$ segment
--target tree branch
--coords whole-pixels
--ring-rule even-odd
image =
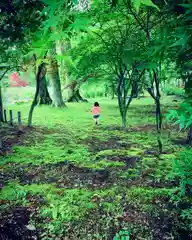
[[[7,72],[13,69],[18,69],[19,68],[24,70],[22,66],[16,66],[12,67],[8,66],[0,66],[0,70],[5,69],[7,69],[5,71],[0,78],[0,82],[1,81]]]
[[[9,70],[10,69],[6,69],[5,71],[0,78],[0,82],[2,80],[5,75]]]

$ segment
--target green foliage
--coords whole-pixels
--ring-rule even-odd
[[[20,202],[24,204],[27,202],[26,197],[27,193],[21,186],[16,183],[18,182],[11,182],[6,186],[5,186],[1,192],[0,196],[0,200],[9,201],[14,201],[16,203]]]
[[[188,231],[191,231],[192,227],[192,208],[187,208],[189,209],[182,210],[181,215],[182,220],[184,221],[183,228]]]
[[[122,230],[118,232],[113,239],[114,240],[130,240],[130,235],[129,231],[123,230]]]
[[[80,189],[72,189],[70,190],[66,190],[63,192],[63,196],[61,195],[57,195],[49,194],[48,193],[46,197],[49,202],[49,205],[42,208],[41,212],[42,216],[52,218],[55,222],[55,220],[66,221],[68,222],[82,219],[84,217],[88,210],[93,209],[95,204],[91,203],[91,197],[92,193],[87,191],[84,189],[78,190]]]
[[[171,175],[173,178],[175,177],[179,178],[180,186],[180,192],[181,196],[185,196],[186,194],[187,189],[189,189],[190,192],[192,188],[192,151],[190,148],[189,150],[181,151],[183,152],[179,153],[175,160],[173,162],[173,170],[171,174]]]
[[[167,85],[163,88],[163,92],[168,96],[174,95],[180,97],[180,96],[184,96],[185,94],[185,93],[184,89],[174,86],[170,85]]]
[[[154,198],[160,198],[166,196],[170,194],[170,195],[174,193],[175,191],[174,187],[173,189],[164,188],[160,189],[147,188],[141,187],[132,187],[128,190],[127,191],[127,198],[128,200],[132,199],[136,199],[134,200],[140,202],[143,204],[149,204],[153,202]]]
[[[134,7],[137,13],[139,12],[140,8],[142,5],[150,7],[154,7],[159,10],[158,6],[153,3],[152,0],[132,0],[133,7]]]
[[[1,213],[15,205],[29,208],[33,212],[35,208],[35,214],[31,214],[30,220],[40,233],[40,238],[44,240],[62,238],[91,240],[96,239],[111,239],[116,231],[118,239],[124,239],[133,236],[143,239],[153,239],[152,230],[156,229],[153,224],[148,225],[148,221],[164,216],[171,216],[175,212],[165,208],[168,204],[167,197],[172,196],[178,188],[172,185],[172,179],[166,177],[171,166],[175,153],[181,151],[180,147],[172,144],[166,131],[162,133],[166,141],[167,150],[176,151],[172,154],[166,153],[156,157],[155,148],[155,137],[152,133],[154,121],[151,112],[153,108],[153,101],[149,98],[145,98],[135,101],[130,109],[130,122],[131,128],[126,131],[121,131],[118,127],[120,120],[116,100],[102,99],[98,98],[102,111],[101,126],[96,127],[89,112],[95,100],[91,100],[87,103],[69,103],[66,109],[56,109],[44,106],[37,107],[34,118],[34,127],[27,136],[23,134],[22,146],[14,147],[12,153],[5,157],[1,158],[0,172],[12,178],[18,177],[18,181],[22,181],[22,185],[17,182],[4,186],[0,194],[1,206]],[[21,109],[24,122],[28,112],[28,104],[8,106],[15,112]],[[99,170],[109,171],[109,177],[104,180],[98,179],[96,174]],[[129,160],[125,164],[120,161],[122,156],[128,159],[132,157],[138,159],[135,166],[129,165]],[[190,221],[190,212],[184,211],[185,227]],[[165,97],[165,109],[172,104],[170,98]],[[170,224],[174,223],[174,231],[177,231],[177,224],[170,220]],[[178,133],[172,128],[172,138]],[[176,179],[180,179],[181,174],[177,173]],[[155,152],[147,154],[147,149]],[[151,168],[154,172],[148,172]],[[110,229],[115,229],[113,233]],[[147,177],[143,175],[148,173]],[[13,137],[7,136],[8,139]]]
[[[82,84],[81,91],[82,93],[85,98],[100,98],[105,96],[105,86],[106,82],[102,79],[101,81],[94,79],[95,80],[90,79],[89,82],[83,85]]]
[[[174,124],[178,124],[181,130],[186,128],[186,129],[190,127],[192,124],[192,106],[191,101],[187,101],[183,103],[182,103],[179,108],[178,110],[170,110],[166,117],[168,121],[174,121]]]

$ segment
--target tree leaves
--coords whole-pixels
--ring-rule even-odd
[[[133,0],[132,3],[137,13],[139,12],[142,1],[140,0]]]
[[[179,40],[178,40],[169,47],[183,46],[185,46],[187,43],[189,39],[189,36],[185,33],[180,36],[177,37],[180,37]]]
[[[136,11],[138,13],[142,4],[143,5],[150,7],[153,7],[159,10],[158,6],[153,3],[152,0],[132,0],[132,4]]]
[[[153,3],[152,0],[141,0],[142,4],[150,7],[153,7],[159,10],[158,6]]]
[[[181,130],[187,128],[189,128],[192,124],[192,107],[190,103],[189,102],[185,102],[181,104],[179,109],[177,110],[170,110],[166,115],[166,117],[167,121],[171,121],[175,123],[173,124],[178,124],[180,129]]]
[[[87,31],[88,29],[88,27],[90,23],[90,19],[88,17],[84,16],[77,16],[74,22],[70,25],[70,29],[72,29],[76,31],[84,30]]]

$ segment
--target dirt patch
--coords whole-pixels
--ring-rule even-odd
[[[144,187],[144,186],[146,187],[161,188],[172,188],[178,186],[178,181],[159,181],[161,182],[157,181],[147,181],[145,178],[145,183],[141,185]]]
[[[13,152],[11,150],[13,146],[22,146],[20,145],[30,146],[37,143],[38,142],[42,142],[42,139],[43,141],[45,135],[54,134],[58,134],[58,132],[60,136],[62,134],[67,135],[67,136],[71,134],[67,130],[62,128],[62,132],[59,128],[53,129],[49,129],[45,127],[39,127],[37,126],[30,128],[26,126],[22,126],[22,130],[21,130],[16,126],[11,126],[7,124],[4,124],[2,128],[0,128],[0,156],[5,156]],[[56,142],[60,142],[61,140],[62,139],[57,136],[55,139]]]
[[[0,187],[3,188],[10,180],[18,179],[22,185],[31,184],[40,184],[55,183],[57,187],[62,188],[69,188],[84,187],[93,188],[102,186],[106,185],[107,186],[111,185],[115,180],[110,176],[110,172],[106,169],[107,170],[97,170],[75,166],[67,161],[65,161],[55,164],[49,164],[36,166],[30,164],[21,166],[21,165],[16,166],[0,174]]]
[[[121,131],[129,133],[130,132],[149,132],[154,131],[155,133],[156,129],[156,125],[154,124],[142,124],[144,125],[140,125],[132,127],[131,126],[126,129],[121,128],[123,127],[112,125],[114,126],[108,126],[103,128],[104,130],[111,131],[118,130],[116,131]],[[162,129],[162,131],[166,131],[166,133],[169,129],[171,131],[175,130],[178,131],[179,129],[177,125],[165,124],[163,124]]]
[[[32,240],[39,239],[38,237],[38,233],[35,228],[34,226],[30,226],[29,223],[30,218],[31,210],[28,209],[24,207],[16,207],[12,209],[10,209],[7,213],[6,211],[0,219],[0,238],[4,240],[9,240],[7,239],[14,240],[30,239]]]
[[[91,137],[86,140],[85,143],[88,147],[89,151],[93,152],[97,152],[109,149],[128,149],[133,145],[130,143],[126,143],[128,142],[123,141],[119,138],[117,137],[109,138],[108,140],[104,141],[102,141],[95,137]]]
[[[141,126],[139,125],[135,127],[129,127],[126,129],[121,128],[123,127],[117,126],[108,126],[102,129],[110,131],[118,130],[116,131],[132,132],[139,132],[137,131],[147,132],[155,130],[156,128],[155,124],[146,124]]]
[[[165,151],[162,151],[161,153],[157,150],[156,150],[153,148],[148,148],[143,154],[145,155],[143,156],[154,157],[160,157],[162,153],[163,154],[167,154],[167,155],[175,153],[175,149],[173,149],[171,148]]]
[[[141,159],[139,157],[135,157],[119,156],[107,156],[107,158],[106,156],[107,160],[120,162],[124,162],[126,165],[125,169],[124,167],[125,170],[131,167],[132,168],[136,167],[136,162]]]
[[[188,145],[186,139],[182,138],[178,139],[174,140],[176,139],[172,140],[172,142],[173,144],[183,146],[189,146],[189,143]]]
[[[156,210],[155,214],[154,211],[150,212],[146,212],[141,209],[139,211],[138,207],[137,207],[132,204],[128,205],[124,210],[124,213],[122,217],[123,222],[129,222],[133,225],[145,227],[146,231],[148,229],[149,233],[152,235],[153,239],[168,239],[170,235],[175,232],[174,231],[176,226],[175,216],[173,213],[167,214],[168,209],[167,211],[166,199],[164,200],[165,204],[164,202],[163,204],[163,199],[161,199],[161,206],[157,205],[159,204],[154,204],[154,206]],[[140,233],[135,232],[135,236],[137,240],[137,238]]]
[[[3,128],[0,129],[0,156],[3,155],[3,156],[8,154],[11,152],[11,148],[15,145],[22,145],[24,142],[24,138],[29,135],[30,135],[31,129],[27,128],[28,127],[23,127],[22,131],[20,131],[17,127],[13,127],[8,125],[4,125]]]
[[[11,126],[6,124],[5,123],[1,129],[0,127],[0,156],[5,156],[13,152],[11,150],[13,146],[20,146],[22,145],[29,146],[33,144],[38,140],[39,142],[43,139],[45,134],[49,134],[54,132],[52,131],[54,130],[40,127],[37,127],[29,128],[25,126],[22,127],[22,130],[21,130],[16,126]]]

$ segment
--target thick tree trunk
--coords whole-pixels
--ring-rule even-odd
[[[40,99],[40,103],[38,104],[43,105],[49,105],[53,102],[52,101],[50,97],[47,87],[47,83],[45,75],[40,81],[39,92]]]
[[[49,94],[47,86],[46,76],[45,76],[39,79],[39,95],[40,99],[39,104],[42,105],[49,105],[53,102],[52,101]],[[36,81],[38,73],[36,67],[37,62],[37,58],[35,54],[33,59],[32,66],[32,71],[34,75],[34,79],[36,82],[37,84],[37,81]],[[44,57],[45,60],[47,54],[47,52]]]
[[[38,98],[40,89],[40,85],[41,79],[45,77],[46,71],[45,64],[43,63],[39,65],[37,74],[36,79],[36,90],[34,98],[29,112],[28,119],[28,127],[31,127],[32,125],[32,120],[33,112],[38,103]]]
[[[4,119],[3,114],[3,107],[2,94],[1,85],[1,81],[0,84],[0,122],[3,122]]]
[[[51,95],[52,101],[52,106],[57,107],[64,107],[66,106],[62,98],[61,87],[61,85],[59,73],[59,68],[56,60],[54,57],[56,56],[56,52],[55,45],[52,50],[50,50],[49,54],[50,62],[47,70],[47,74],[51,87],[52,97]]]
[[[187,144],[191,146],[192,146],[192,125],[191,125],[188,132],[187,137]]]
[[[82,95],[81,97],[79,89],[77,89],[67,101],[70,102],[87,102],[87,100],[82,98]]]
[[[57,107],[65,107],[64,100],[63,102],[61,91],[61,87],[59,75],[58,71],[54,71],[54,68],[51,68],[52,72],[48,72],[50,73],[48,74],[51,87],[52,91],[52,106]]]
[[[88,102],[86,101],[88,100],[84,99],[83,98],[80,94],[79,87],[77,83],[77,81],[73,80],[75,81],[73,81],[66,85],[66,87],[64,89],[64,95],[67,102]]]
[[[70,73],[68,69],[68,66],[65,60],[61,58],[62,59],[58,62],[59,66],[59,73],[61,84],[61,85],[65,85],[69,83],[70,75]],[[57,41],[56,44],[56,53],[61,56],[67,55],[66,54],[66,53],[71,47],[70,41],[66,41],[60,40],[62,41]]]
[[[68,95],[67,103],[68,102],[87,102],[87,100],[82,98],[82,95],[81,97],[79,89],[75,89],[77,90],[72,91],[74,90],[71,90],[72,94]]]

